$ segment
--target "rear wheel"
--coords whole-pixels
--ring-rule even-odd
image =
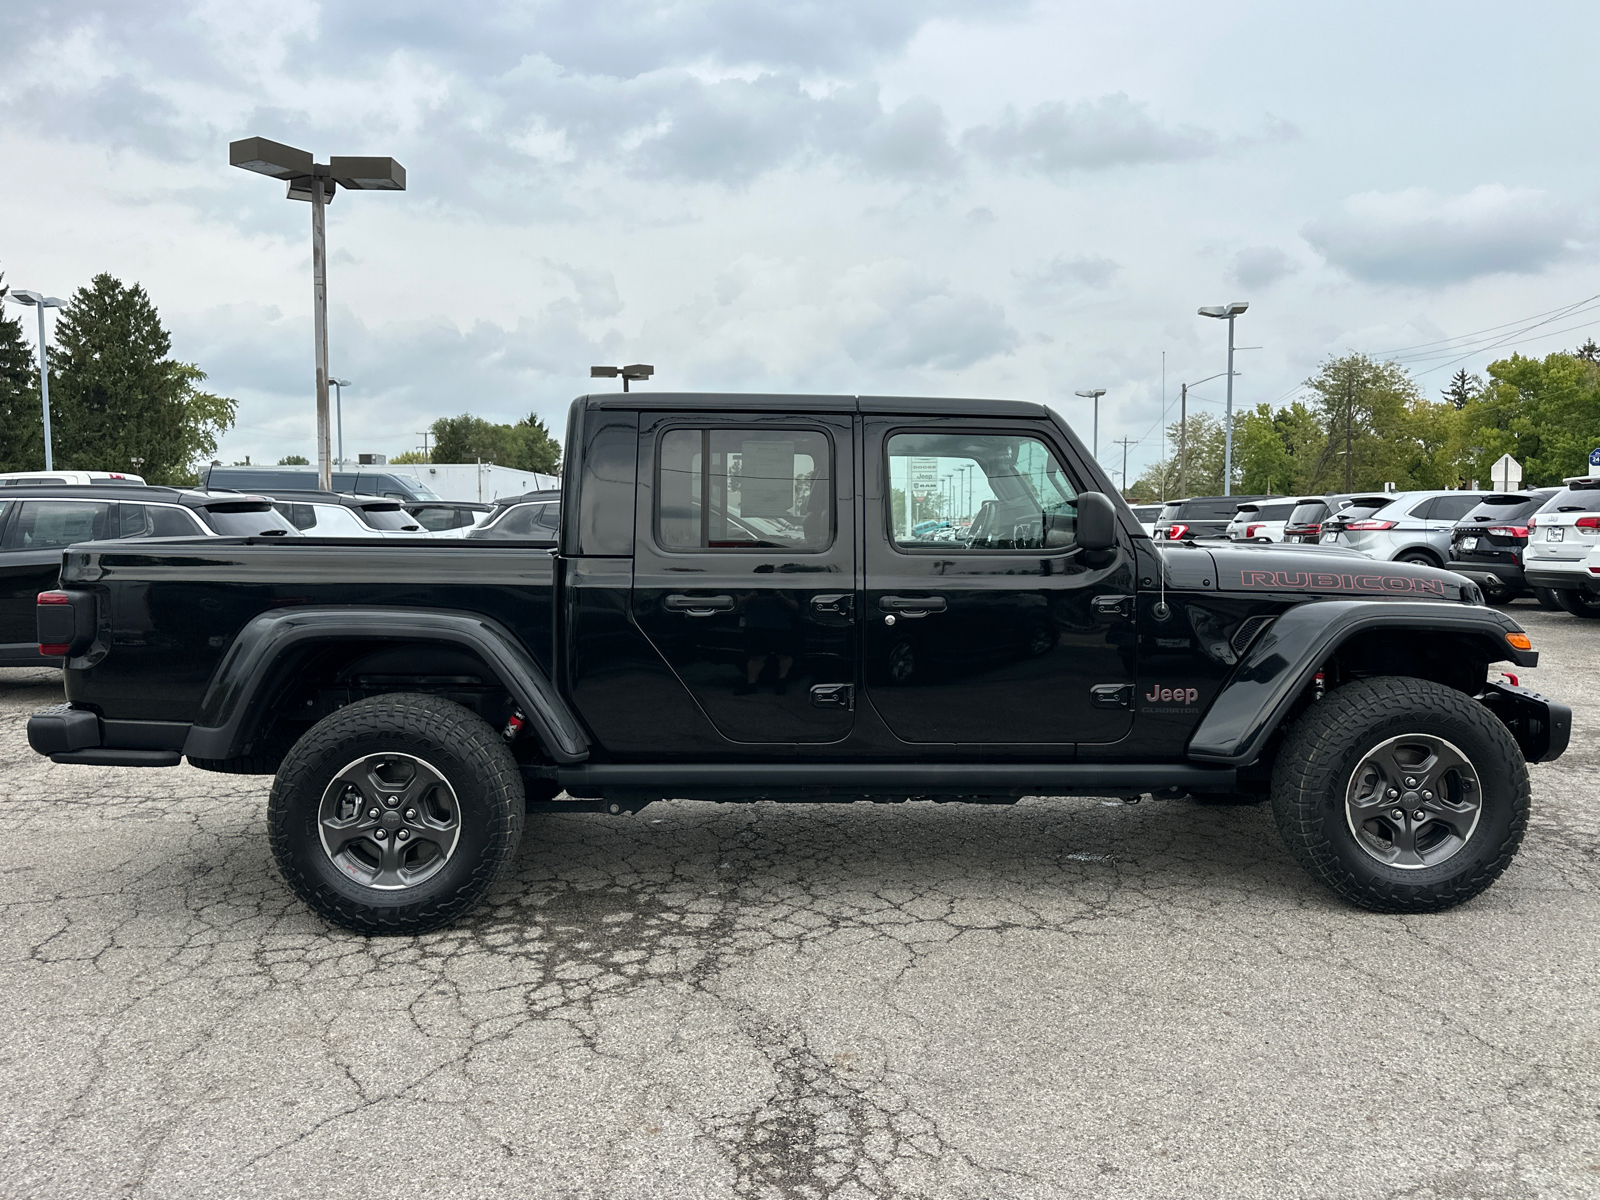
[[[1575,616],[1586,618],[1600,618],[1600,596],[1583,588],[1557,590],[1555,594],[1560,607]]]
[[[1550,611],[1559,611],[1562,607],[1557,593],[1552,589],[1544,587],[1534,588],[1534,595],[1542,610]]]
[[[1382,912],[1424,912],[1445,910],[1482,892],[1505,870],[1521,841],[1529,814],[1529,783],[1525,762],[1510,732],[1489,710],[1464,694],[1431,681],[1392,677],[1360,681],[1340,687],[1302,714],[1283,742],[1274,768],[1272,809],[1290,852],[1310,874],[1350,903]]]
[[[521,835],[525,803],[519,769],[500,735],[477,715],[452,702],[421,694],[396,694],[363,700],[336,711],[309,730],[284,757],[269,798],[268,815],[272,849],[287,882],[309,906],[329,921],[361,934],[416,934],[443,926],[469,910],[510,867]]]
[[[1437,557],[1425,551],[1413,550],[1398,555],[1395,561],[1399,562],[1438,567],[1443,565]]]

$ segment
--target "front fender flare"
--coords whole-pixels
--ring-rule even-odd
[[[488,617],[459,611],[394,608],[300,608],[263,613],[252,620],[239,632],[213,674],[183,748],[185,756],[223,760],[241,754],[261,715],[255,706],[275,685],[275,666],[289,653],[314,642],[338,640],[412,641],[454,644],[475,651],[504,683],[538,733],[545,749],[558,764],[576,764],[588,758],[589,742],[586,733],[532,657],[508,629]]]
[[[1335,649],[1354,634],[1376,628],[1421,629],[1462,634],[1481,640],[1490,662],[1510,660],[1528,668],[1537,664],[1538,652],[1516,650],[1505,641],[1505,635],[1522,629],[1506,615],[1490,608],[1430,601],[1338,600],[1304,602],[1282,613],[1257,639],[1220,692],[1190,739],[1187,754],[1191,760],[1241,766],[1255,762],[1294,702]]]

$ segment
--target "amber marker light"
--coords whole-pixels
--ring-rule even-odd
[[[1526,651],[1533,649],[1531,640],[1527,634],[1522,632],[1507,632],[1504,636],[1507,643],[1515,649]]]

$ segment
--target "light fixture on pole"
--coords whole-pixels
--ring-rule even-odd
[[[342,387],[352,385],[350,380],[333,378],[328,381],[335,389],[335,408],[337,439],[337,460],[341,467],[344,462],[342,435]]]
[[[1094,402],[1093,435],[1093,456],[1098,462],[1098,408],[1099,398],[1105,394],[1106,389],[1101,389],[1082,390],[1076,391],[1075,395],[1084,398],[1091,398]]]
[[[652,365],[642,364],[633,364],[624,366],[590,366],[590,378],[621,378],[624,392],[629,392],[629,382],[646,380],[652,377],[655,369]]]
[[[1223,496],[1231,496],[1231,455],[1233,440],[1232,413],[1233,409],[1234,323],[1236,317],[1248,310],[1248,303],[1235,301],[1226,305],[1204,306],[1197,310],[1199,315],[1219,319],[1227,319],[1228,325],[1227,393],[1225,416],[1225,451],[1223,481]]]
[[[314,163],[312,153],[254,136],[230,143],[230,165],[286,181],[288,199],[311,201],[312,209],[312,249],[314,288],[314,323],[319,487],[332,490],[326,304],[325,209],[338,187],[354,190],[402,191],[406,188],[406,170],[392,158],[332,156],[326,165]]]
[[[53,471],[53,458],[48,389],[48,377],[45,314],[45,308],[62,308],[65,302],[56,297],[47,297],[38,292],[12,289],[6,294],[8,298],[19,304],[36,307],[38,315],[38,346],[45,460],[45,470]]]

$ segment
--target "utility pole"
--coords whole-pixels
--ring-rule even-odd
[[[1188,383],[1181,384],[1180,415],[1179,481],[1178,493],[1180,498],[1187,497],[1186,476],[1186,404]]]
[[[1346,404],[1347,426],[1345,458],[1345,490],[1348,494],[1352,489],[1352,467],[1353,413],[1353,369],[1347,372],[1347,385]]]
[[[1123,447],[1122,478],[1122,490],[1125,494],[1128,490],[1127,471],[1127,454],[1129,446],[1137,444],[1137,440],[1125,437],[1115,440],[1113,444],[1118,444]]]
[[[431,460],[431,455],[429,447],[429,439],[431,435],[431,430],[425,430],[423,431],[418,431],[418,436],[424,437],[424,443],[422,450],[425,459]]]

